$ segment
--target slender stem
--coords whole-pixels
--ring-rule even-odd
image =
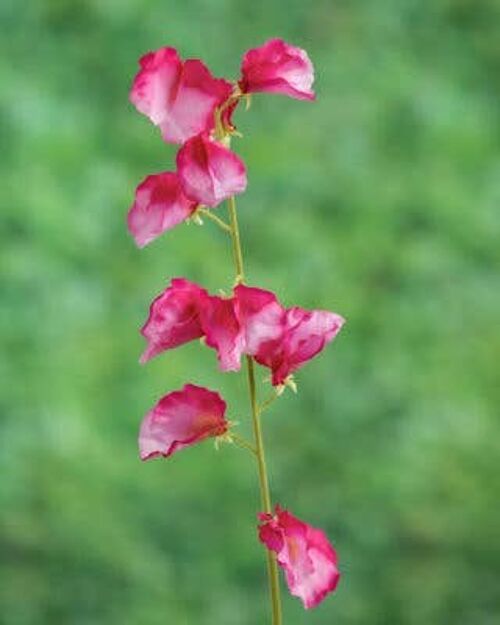
[[[252,421],[254,432],[254,436],[257,453],[259,476],[259,481],[261,488],[261,493],[262,507],[266,513],[271,513],[272,509],[267,473],[262,430],[256,398],[256,390],[254,364],[253,359],[249,356],[246,357],[248,382],[252,413]]]
[[[244,271],[242,251],[240,237],[235,200],[233,196],[228,199],[228,203],[230,219],[232,244],[233,244],[233,254],[237,276],[236,277],[236,282],[241,284],[244,280]]]
[[[223,220],[209,210],[201,208],[199,208],[197,212],[201,215],[209,219],[218,225],[222,229],[227,233],[231,233],[231,227]]]
[[[278,393],[275,391],[268,399],[263,402],[258,406],[258,410],[260,415],[279,397]]]
[[[265,454],[259,407],[257,400],[254,365],[254,361],[251,356],[246,356],[247,372],[255,447],[256,452],[262,508],[267,513],[272,513],[271,499],[266,465]],[[275,553],[267,549],[267,563],[269,587],[271,599],[273,625],[282,625],[282,617],[278,567]],[[241,284],[244,280],[244,271],[242,251],[237,216],[236,206],[234,197],[230,197],[228,201],[235,268],[237,273],[236,282]]]
[[[255,447],[245,439],[241,437],[233,432],[231,432],[231,438],[236,445],[242,448],[244,448],[251,452],[256,456],[257,456],[257,451]]]

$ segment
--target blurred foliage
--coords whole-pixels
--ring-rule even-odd
[[[140,418],[158,396],[190,380],[220,389],[230,402],[231,417],[248,424],[244,376],[218,374],[213,352],[193,343],[139,368],[142,341],[137,331],[150,301],[170,277],[184,275],[213,289],[230,286],[233,271],[228,243],[212,225],[179,227],[139,253],[125,231],[124,218],[137,184],[146,174],[171,168],[175,149],[162,143],[156,130],[127,103],[128,89],[140,54],[165,44],[177,46],[184,56],[202,57],[217,75],[236,77],[242,52],[276,35],[307,48],[316,66],[318,100],[314,105],[277,96],[255,97],[250,111],[236,114],[244,139],[234,144],[249,166],[250,186],[238,204],[250,282],[276,291],[287,304],[330,308],[344,314],[349,322],[335,343],[299,373],[299,396],[284,396],[265,422],[274,497],[310,523],[325,528],[339,551],[343,576],[337,594],[309,614],[285,593],[285,624],[337,625],[494,625],[500,621],[500,435],[499,218],[500,182],[500,6],[497,0],[288,0],[196,0],[185,2],[142,0],[2,0],[0,7],[1,336],[0,387],[0,623],[7,625],[189,625],[193,624],[250,625],[269,622],[263,556],[254,532],[258,498],[254,468],[245,454],[227,447],[216,453],[209,442],[165,462],[139,463],[135,439]]]

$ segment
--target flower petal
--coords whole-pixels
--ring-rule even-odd
[[[230,150],[220,143],[210,139],[207,134],[200,134],[186,142],[177,154],[177,165],[178,173],[185,195],[194,201],[213,208],[229,197],[243,192],[247,184],[246,169],[242,160]]]
[[[208,296],[200,312],[200,318],[207,345],[217,350],[219,364],[222,371],[239,371],[241,357],[244,347],[244,334],[234,309],[234,300],[215,296]]]
[[[183,193],[176,174],[172,172],[166,172],[149,176],[143,180],[136,190],[135,200],[128,214],[128,228],[135,240],[137,245],[142,248],[166,231],[187,219],[197,207],[196,203],[186,197]]]
[[[187,384],[183,389],[168,394],[161,398],[151,411],[147,413],[141,425],[139,437],[140,456],[143,461],[160,456],[166,457],[183,448],[201,441],[206,438],[222,435],[227,431],[228,423],[225,418],[226,404],[219,394],[203,387]]]
[[[301,599],[306,609],[317,606],[326,596],[336,588],[340,575],[337,566],[337,554],[322,531],[307,524],[295,517],[287,511],[276,506],[275,515],[263,514],[258,516],[262,522],[259,528],[259,538],[266,547],[276,553],[278,564],[284,569],[287,584],[292,595],[297,596]]]
[[[314,71],[313,66],[306,52],[302,49],[291,45],[280,39],[271,39],[262,46],[247,51],[242,60],[240,87],[243,93],[264,92],[284,94],[297,99],[313,100],[315,95],[312,89],[314,78]]]
[[[294,307],[287,310],[286,317],[286,330],[280,346],[280,356],[275,359],[273,370],[273,384],[281,384],[292,373],[323,350],[325,346],[335,338],[345,322],[340,315],[327,311],[316,310],[308,311],[298,307]]]
[[[238,315],[244,328],[245,336],[245,350],[247,354],[255,356],[264,345],[279,338],[283,335],[285,328],[286,312],[272,292],[263,289],[239,285],[234,289]]]
[[[229,97],[233,88],[231,84],[223,79],[216,79],[201,61],[197,59],[182,61],[174,48],[164,47],[144,55],[139,61],[141,69],[134,79],[130,94],[131,102],[156,125],[160,127],[163,139],[168,142],[181,143],[200,132],[213,130],[214,125],[214,116],[215,108],[220,105]]]
[[[141,357],[140,362],[144,363],[163,351],[176,347],[202,336],[203,332],[200,322],[198,313],[207,294],[205,290],[185,279],[179,278],[171,280],[171,285],[162,292],[153,302],[150,307],[149,317],[140,332],[148,342],[147,347]]]

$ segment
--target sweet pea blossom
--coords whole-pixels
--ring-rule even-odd
[[[258,516],[262,523],[259,527],[259,539],[267,548],[277,554],[277,562],[284,570],[287,584],[292,595],[299,597],[306,609],[317,606],[330,592],[334,591],[338,583],[340,575],[337,566],[337,556],[335,551],[323,531],[308,525],[277,505],[274,515],[262,513]]]
[[[261,344],[255,354],[256,361],[272,370],[272,385],[284,384],[286,378],[323,350],[325,346],[335,338],[344,323],[344,319],[335,313],[319,310],[308,311],[298,307],[286,310],[285,316],[285,329],[282,335],[276,340]]]
[[[246,169],[242,160],[228,148],[221,143],[211,138],[203,132],[187,141],[177,153],[177,170],[185,195],[194,201],[213,208],[229,197],[242,193],[245,189],[247,184]]]
[[[177,175],[173,171],[147,176],[136,189],[135,199],[127,218],[128,228],[138,246],[142,248],[166,231],[186,220],[197,209],[197,203],[189,199],[184,195]]]
[[[141,460],[146,460],[160,456],[166,457],[183,448],[201,441],[209,437],[215,437],[223,435],[227,430],[229,425],[225,418],[226,404],[218,393],[192,384],[186,384],[181,390],[170,393],[161,398],[158,402],[146,415],[141,425],[139,437],[139,447]]]
[[[320,352],[330,342],[335,338],[345,321],[340,315],[327,311],[318,310],[308,311],[298,307],[286,309],[279,302],[272,292],[240,285],[235,288],[235,296],[238,301],[239,315],[245,329],[246,341],[246,353],[252,355],[258,363],[272,370],[272,385],[282,385],[287,377]]]
[[[174,279],[169,287],[152,302],[148,319],[140,331],[149,343],[140,360],[144,363],[160,353],[204,336],[206,344],[216,350],[220,369],[224,371],[238,371],[241,365],[241,356],[245,354],[253,356],[258,363],[271,369],[273,386],[282,385],[290,375],[319,353],[339,332],[344,322],[343,318],[335,313],[319,310],[308,311],[298,307],[284,308],[272,292],[239,284],[230,298],[210,295],[201,287],[184,279]]]
[[[296,99],[309,100],[315,100],[315,95],[312,89],[314,78],[314,71],[312,63],[306,52],[302,49],[291,45],[280,39],[271,39],[261,46],[247,51],[243,58],[241,68],[241,78],[239,82],[240,89],[244,93],[266,92],[284,94]]]
[[[204,333],[200,323],[199,311],[207,295],[206,291],[197,285],[182,278],[172,279],[170,285],[152,302],[147,320],[141,329],[141,333],[147,341],[148,344],[140,359],[141,364],[146,362],[163,351],[174,348],[197,338],[202,337]]]
[[[139,362],[144,363],[164,351],[174,348],[197,338],[204,337],[206,345],[216,350],[220,369],[224,371],[234,371],[240,369],[240,359],[244,349],[244,334],[234,307],[234,299],[209,295],[205,289],[183,278],[172,279],[170,286],[152,301],[148,318],[141,330],[141,334],[146,338],[148,344]]]
[[[233,87],[227,80],[215,78],[200,60],[194,59],[182,61],[175,49],[170,47],[164,47],[144,55],[139,61],[140,69],[134,79],[129,98],[139,112],[147,116],[154,124],[160,128],[163,139],[167,142],[182,143],[198,133],[212,130],[214,126],[214,112],[216,107],[221,105],[231,94]]]

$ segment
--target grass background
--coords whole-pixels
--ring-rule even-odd
[[[349,320],[336,342],[298,374],[299,396],[286,395],[266,418],[265,429],[274,497],[309,522],[326,530],[338,549],[343,578],[336,594],[310,613],[284,592],[285,623],[316,625],[494,625],[500,620],[500,435],[499,218],[500,182],[500,7],[496,0],[259,1],[199,0],[184,2],[141,0],[2,0],[0,4],[0,292],[0,554],[0,623],[7,625],[129,625],[190,624],[251,625],[268,622],[263,555],[254,533],[258,498],[255,472],[247,455],[226,447],[216,455],[210,443],[187,451],[166,462],[139,463],[135,441],[141,417],[160,395],[189,381],[219,389],[230,402],[230,416],[248,424],[244,376],[217,373],[214,354],[194,342],[141,367],[136,363],[143,344],[138,332],[150,301],[172,276],[185,276],[213,290],[229,287],[233,274],[228,241],[211,225],[178,227],[141,252],[134,247],[123,223],[136,186],[146,174],[172,168],[175,152],[126,100],[139,55],[166,44],[176,46],[185,57],[202,57],[216,75],[237,76],[241,53],[275,35],[308,49],[316,68],[318,102],[310,104],[276,96],[255,96],[250,112],[238,111],[236,121],[245,138],[234,145],[249,167],[249,189],[238,205],[250,282],[276,291],[285,303],[336,310]]]

